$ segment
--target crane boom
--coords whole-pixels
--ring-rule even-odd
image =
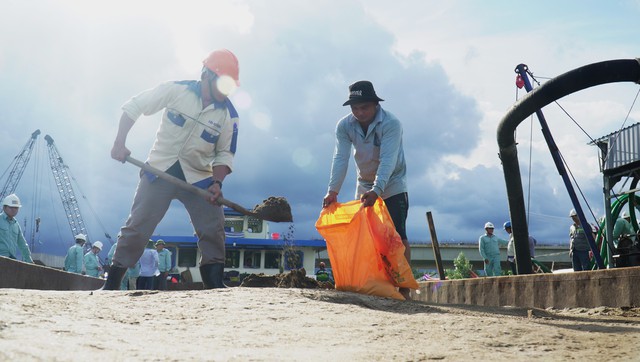
[[[71,178],[67,170],[68,166],[64,164],[63,160],[52,138],[46,134],[45,139],[47,143],[50,164],[53,174],[69,224],[73,235],[81,233],[87,235],[87,242],[89,239],[86,229],[85,224],[81,215],[77,199],[74,192],[71,182]]]
[[[14,193],[30,159],[34,144],[39,134],[41,133],[39,129],[32,133],[30,138],[19,153],[14,159],[14,163],[13,167],[9,173],[7,180],[0,193],[0,201],[7,195]]]

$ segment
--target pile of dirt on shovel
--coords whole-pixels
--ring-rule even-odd
[[[320,282],[312,278],[306,276],[306,270],[303,268],[300,269],[292,270],[288,273],[284,274],[270,275],[266,275],[262,273],[258,274],[251,274],[244,278],[240,286],[243,287],[268,287],[287,288],[330,289],[334,289],[334,284],[330,282]]]
[[[279,222],[293,222],[291,208],[285,197],[280,197],[270,196],[261,204],[257,205],[253,210],[253,212],[259,215],[263,218],[270,221]]]

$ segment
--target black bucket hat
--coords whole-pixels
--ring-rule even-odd
[[[358,81],[354,83],[349,86],[349,99],[342,105],[345,106],[359,103],[370,102],[374,102],[385,101],[376,95],[374,88],[371,82],[362,80],[364,81]]]

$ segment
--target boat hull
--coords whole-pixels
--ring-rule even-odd
[[[27,263],[0,256],[0,288],[30,289],[45,290],[95,290],[101,288],[104,283],[103,279],[96,278],[68,272],[53,268],[36,264]]]

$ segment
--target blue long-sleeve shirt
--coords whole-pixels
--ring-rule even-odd
[[[479,237],[479,252],[483,259],[490,259],[500,255],[500,251],[499,249],[500,245],[506,246],[508,245],[508,241],[498,237],[494,234],[490,235],[490,236],[486,234]]]
[[[172,266],[171,261],[171,257],[172,253],[168,250],[164,249],[158,253],[159,260],[159,264],[158,268],[160,272],[166,272],[170,271]]]
[[[10,258],[17,259],[17,251],[19,248],[22,258],[22,260],[26,262],[33,263],[30,251],[28,247],[20,226],[16,219],[14,218],[9,219],[8,215],[3,212],[0,212],[0,256],[4,256]]]
[[[84,266],[84,257],[83,248],[80,244],[76,244],[69,249],[65,259],[65,270],[69,272],[80,274],[82,273]]]
[[[101,267],[99,262],[98,257],[93,251],[88,251],[84,256],[85,270],[86,268],[86,275],[97,277],[99,276],[100,270]]]
[[[615,243],[617,243],[617,239],[622,235],[628,235],[635,236],[636,233],[632,226],[630,222],[623,218],[618,218],[615,223],[614,226],[613,231],[613,235],[612,235]]]
[[[328,190],[339,193],[346,176],[352,145],[354,149],[354,157],[357,170],[357,189],[355,197],[358,198],[366,192],[372,190],[384,199],[407,191],[406,176],[406,165],[402,142],[402,126],[399,120],[392,114],[378,106],[376,116],[368,128],[366,135],[355,117],[351,113],[340,120],[336,127],[336,145],[334,153]]]

